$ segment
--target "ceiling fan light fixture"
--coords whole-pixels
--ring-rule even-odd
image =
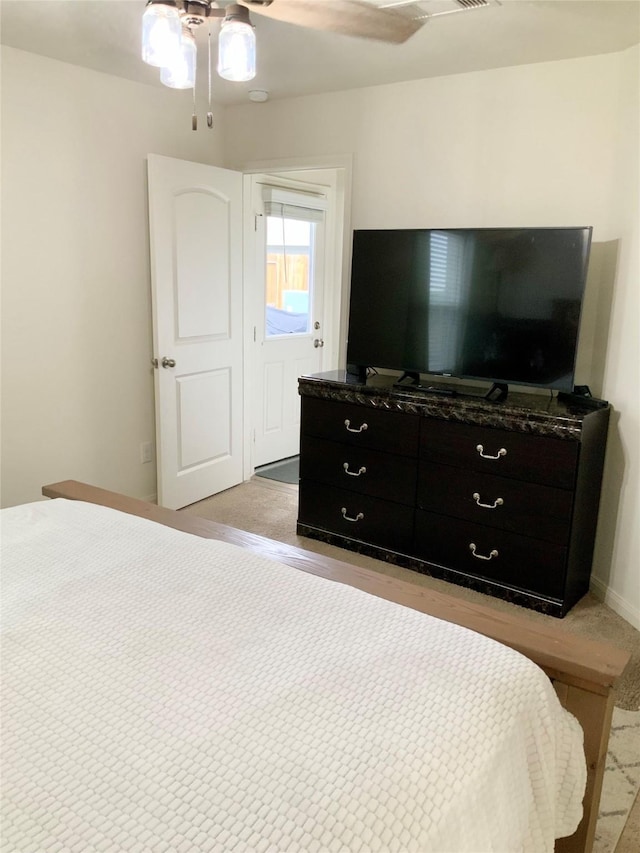
[[[218,57],[217,72],[222,78],[236,82],[243,82],[253,79],[256,73],[256,42],[255,33],[250,21],[248,10],[244,7],[237,4],[231,4],[226,9],[226,15],[222,23],[218,39]]]
[[[179,52],[173,58],[171,64],[162,68],[160,78],[163,84],[171,88],[184,89],[194,88],[196,80],[196,62],[197,52],[194,34],[187,26],[183,26]]]
[[[175,0],[148,0],[142,20],[142,59],[148,64],[158,67],[163,67],[171,65],[175,57],[180,51],[181,35],[182,27],[178,8]]]

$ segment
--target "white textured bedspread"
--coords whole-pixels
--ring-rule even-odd
[[[453,851],[552,851],[554,837],[572,833],[579,822],[585,778],[581,728],[561,707],[543,671],[519,654],[473,632],[253,555],[234,546],[198,538],[94,505],[57,500],[2,511],[3,851],[26,853],[265,851]]]

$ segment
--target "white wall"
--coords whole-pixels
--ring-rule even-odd
[[[226,166],[238,168],[250,161],[353,153],[352,223],[354,228],[551,225],[593,225],[595,245],[576,380],[610,400],[615,408],[609,442],[594,571],[594,586],[624,617],[640,626],[640,586],[638,579],[639,462],[638,335],[639,306],[638,231],[638,47],[622,53],[525,66],[230,108],[224,111]]]
[[[221,161],[218,113],[216,130],[191,131],[190,94],[146,86],[4,47],[2,53],[2,498],[3,506],[39,499],[41,484],[71,477],[143,498],[155,494],[155,464],[140,464],[139,443],[154,440],[154,424],[146,170],[145,156],[150,152],[216,164]]]
[[[595,590],[617,611],[640,629],[640,392],[640,50],[636,48],[621,54],[617,103],[619,112],[616,131],[617,146],[614,150],[615,163],[610,198],[611,233],[618,237],[617,273],[614,284],[609,326],[608,346],[602,354],[604,363],[603,384],[606,396],[615,407],[609,435],[596,554]]]

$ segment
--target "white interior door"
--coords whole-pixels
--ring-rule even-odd
[[[156,430],[159,504],[177,509],[242,482],[243,476],[243,384],[242,173],[156,155],[149,155],[148,162],[154,356],[158,363],[155,372]]]
[[[300,407],[297,379],[300,375],[319,372],[323,369],[324,337],[324,303],[326,256],[326,216],[329,205],[325,189],[308,186],[303,192],[300,185],[295,188],[269,185],[261,178],[253,178],[253,194],[255,221],[254,352],[253,463],[256,467],[299,453]]]

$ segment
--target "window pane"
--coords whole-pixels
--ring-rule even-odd
[[[310,329],[309,313],[313,271],[313,255],[315,223],[272,216],[266,216],[267,245],[266,250],[266,311],[265,336],[307,334]]]
[[[473,246],[463,235],[434,231],[430,233],[429,259],[430,271],[429,275],[430,303],[428,330],[429,363],[434,371],[446,371],[459,360],[458,351],[461,345],[464,328],[463,315],[459,309],[460,305],[464,303],[469,284],[470,259],[473,253]]]

